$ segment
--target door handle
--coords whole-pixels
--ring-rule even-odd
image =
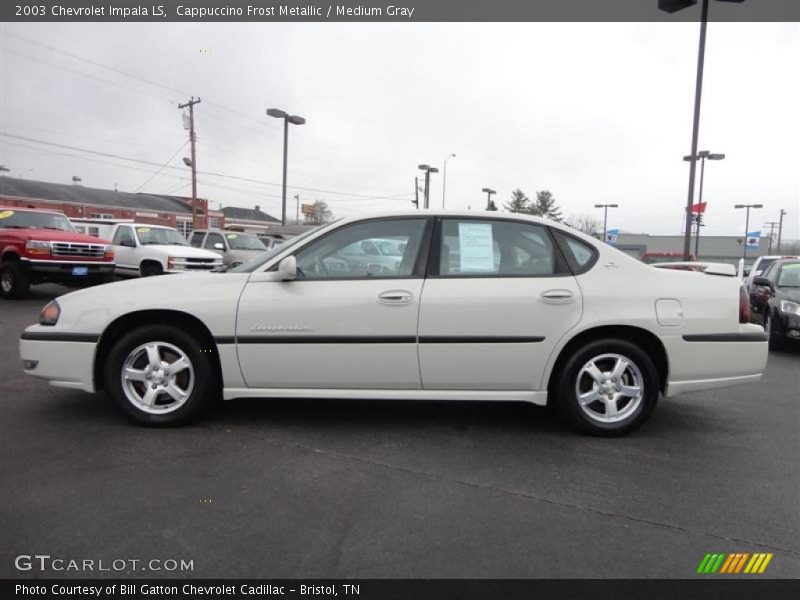
[[[551,290],[547,290],[542,292],[539,297],[543,302],[552,303],[566,303],[570,302],[574,299],[574,295],[572,291],[565,289],[555,289]]]
[[[390,291],[385,291],[378,295],[378,300],[383,303],[388,304],[407,304],[413,300],[413,295],[411,292],[404,290],[392,290]]]

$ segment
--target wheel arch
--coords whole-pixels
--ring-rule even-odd
[[[16,249],[12,247],[3,251],[1,260],[2,262],[9,261],[20,261],[20,256]]]
[[[552,392],[559,372],[568,359],[579,347],[595,340],[611,338],[621,339],[635,344],[648,354],[655,366],[659,377],[659,388],[664,394],[668,378],[669,368],[667,352],[662,342],[655,334],[648,330],[640,327],[625,325],[603,325],[581,331],[572,337],[561,349],[548,375],[547,386],[548,392]]]
[[[223,381],[221,363],[217,347],[213,335],[205,323],[197,317],[183,311],[168,309],[152,309],[137,311],[125,314],[112,321],[105,329],[101,335],[96,348],[93,369],[93,377],[96,391],[104,388],[104,372],[107,358],[115,341],[121,337],[139,326],[157,324],[177,326],[195,337],[202,345],[210,350],[212,369],[217,377],[217,383],[222,390]]]
[[[145,258],[140,261],[139,270],[140,274],[145,267],[150,266],[155,266],[163,272],[165,272],[167,268],[165,264],[158,259],[154,258]]]

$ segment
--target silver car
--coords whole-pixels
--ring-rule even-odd
[[[190,239],[190,246],[206,249],[221,255],[225,266],[230,267],[247,261],[267,251],[267,246],[256,235],[247,233],[221,230],[195,230]]]

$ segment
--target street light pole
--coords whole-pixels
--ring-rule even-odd
[[[487,194],[487,202],[486,211],[490,210],[491,202],[491,196],[497,192],[493,189],[486,187],[482,189],[482,193],[483,192]]]
[[[608,208],[615,208],[619,206],[618,204],[594,204],[595,208],[604,208],[604,220],[603,235],[603,239],[604,243],[607,243],[607,220]]]
[[[764,206],[761,204],[738,204],[733,207],[737,209],[746,208],[746,220],[744,240],[743,247],[743,255],[742,257],[743,263],[746,263],[747,241],[747,237],[749,226],[749,214],[751,208],[756,208],[760,209]]]
[[[268,116],[283,119],[284,123],[283,167],[282,196],[282,213],[281,218],[282,226],[286,226],[287,196],[287,176],[288,154],[288,128],[289,124],[302,125],[307,121],[302,117],[295,115],[290,115],[285,111],[278,109],[269,109],[266,111]]]
[[[695,158],[695,160],[700,159],[701,161],[701,169],[698,205],[702,205],[703,201],[704,166],[706,159],[713,160],[722,160],[725,158],[725,154],[713,153],[707,151],[700,151]],[[702,211],[698,210],[696,221],[695,252],[695,258],[699,260],[699,245],[700,229],[702,222]],[[693,156],[684,156],[682,160],[691,162]],[[690,216],[694,212],[690,210]]]
[[[443,181],[442,204],[442,209],[446,208],[445,207],[446,191],[446,183],[447,165],[447,161],[451,158],[456,157],[456,154],[452,153],[444,160],[443,175]]]
[[[787,210],[781,209],[780,214],[778,231],[777,248],[776,253],[781,254],[782,226],[783,218],[787,213]]]
[[[703,77],[706,34],[709,6],[709,0],[702,0],[701,15],[701,22],[696,79],[693,121],[689,182],[686,207],[684,245],[684,260],[689,261],[691,245],[691,236],[692,212],[691,207],[693,203],[699,129],[700,109]],[[658,0],[658,8],[669,13],[673,13],[696,4],[698,0]],[[741,3],[745,0],[720,0],[720,1]]]
[[[417,165],[419,169],[425,171],[424,196],[424,208],[427,209],[429,208],[430,182],[430,174],[439,172],[438,168],[432,167],[426,164]]]

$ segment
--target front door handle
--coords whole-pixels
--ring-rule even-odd
[[[574,295],[572,291],[565,289],[544,290],[540,295],[540,299],[544,302],[551,303],[566,303],[570,302],[574,299]]]
[[[411,292],[404,290],[392,290],[390,291],[385,291],[378,295],[378,300],[383,303],[388,304],[407,304],[413,300],[413,295]]]

